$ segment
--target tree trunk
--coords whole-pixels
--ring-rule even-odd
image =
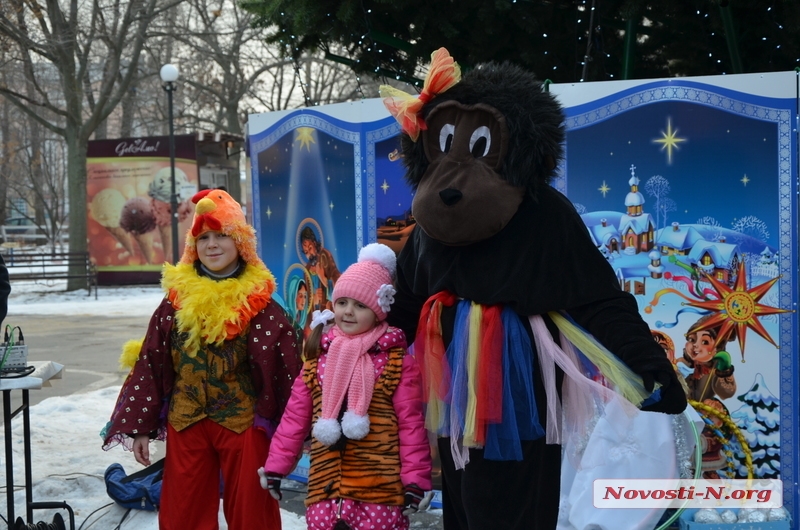
[[[34,222],[37,227],[37,232],[41,233],[46,223],[45,216],[45,206],[43,200],[43,195],[45,187],[43,172],[42,134],[41,125],[31,118],[28,118],[28,124],[30,135],[30,139],[31,163],[30,174],[32,181],[31,190],[33,197],[28,197],[29,202],[32,199],[34,210]]]
[[[136,91],[138,83],[138,79],[135,79],[131,84],[129,88],[126,92],[121,101],[121,114],[120,137],[125,138],[134,137],[133,128],[134,116],[136,109]]]
[[[0,194],[0,223],[4,224],[7,216],[6,209],[8,190],[8,184],[10,176],[10,162],[11,158],[10,139],[10,103],[3,98],[0,109]]]
[[[69,247],[70,252],[87,252],[87,191],[86,187],[87,181],[86,164],[88,141],[81,136],[74,125],[68,124],[65,137],[67,144],[67,172],[70,177],[69,182]],[[68,279],[67,291],[70,291],[87,288],[86,280],[79,278]],[[83,275],[86,271],[78,264],[70,264],[69,274],[75,276]]]

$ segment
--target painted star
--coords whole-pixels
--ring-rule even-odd
[[[273,213],[269,207],[268,205],[266,212],[265,210],[265,212],[268,218],[268,220],[271,219],[271,214]]]
[[[386,194],[390,186],[388,184],[385,178],[383,182],[383,184],[379,187],[383,190],[384,194]]]
[[[610,186],[609,188],[604,180],[600,188],[597,189],[602,192],[604,199],[606,196],[606,194],[611,190]]]
[[[682,142],[689,141],[685,138],[681,138],[677,137],[678,128],[673,131],[671,127],[671,119],[668,118],[667,127],[667,132],[662,131],[662,138],[653,140],[653,143],[658,143],[662,144],[662,151],[666,149],[667,153],[667,163],[672,164],[672,149],[678,150],[679,148],[678,144]]]
[[[744,184],[745,188],[750,180],[747,176],[746,173],[741,180],[740,178],[740,181]]]
[[[778,346],[757,318],[760,316],[791,312],[791,311],[764,305],[758,302],[781,277],[776,277],[760,285],[748,289],[744,262],[740,262],[737,277],[733,288],[716,280],[713,276],[705,275],[719,295],[719,299],[693,302],[688,302],[687,305],[710,310],[714,312],[710,318],[701,324],[692,327],[687,333],[691,333],[720,326],[717,336],[717,342],[728,339],[730,331],[735,331],[739,344],[743,363],[747,329],[751,329],[777,348]]]
[[[334,207],[334,203],[331,201],[329,205],[330,210],[332,211]]]
[[[300,142],[300,150],[305,146],[310,152],[310,144],[316,143],[313,137],[314,128],[310,127],[298,127],[296,130],[295,142]]]

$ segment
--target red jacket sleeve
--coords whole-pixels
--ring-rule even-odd
[[[120,443],[130,450],[133,435],[145,433],[164,440],[166,428],[166,406],[174,384],[174,370],[172,366],[170,335],[174,318],[174,308],[168,300],[164,299],[151,317],[143,344],[137,360],[122,387],[110,421],[104,433],[104,449],[108,449]]]
[[[276,422],[280,420],[290,396],[293,382],[299,373],[302,366],[300,341],[293,326],[283,310],[277,303],[271,302],[251,320],[248,341],[248,349],[254,386],[258,399],[255,407],[256,413],[264,418]]]

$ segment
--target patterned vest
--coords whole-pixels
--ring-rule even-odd
[[[240,336],[232,340],[225,340],[221,346],[202,344],[195,357],[189,357],[183,348],[183,340],[177,340],[179,333],[173,328],[172,343],[173,364],[176,368],[175,390],[171,396],[168,417],[169,422],[178,432],[206,417],[218,424],[236,433],[241,433],[253,425],[255,396],[247,353],[247,336]]]
[[[347,440],[342,450],[334,449],[324,445],[312,437],[310,458],[311,462],[308,485],[307,506],[326,499],[347,498],[363,502],[388,505],[403,505],[404,492],[400,477],[399,439],[397,418],[393,405],[392,397],[400,381],[405,350],[401,348],[389,349],[387,363],[376,381],[368,413],[370,418],[370,431],[363,440]],[[307,369],[302,373],[303,381],[312,392],[314,419],[321,415],[322,390],[317,375],[317,359],[307,362]]]

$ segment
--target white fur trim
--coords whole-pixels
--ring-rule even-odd
[[[325,445],[328,446],[332,445],[338,441],[341,435],[341,427],[336,419],[329,418],[327,419],[318,419],[313,426],[312,433],[316,439]]]
[[[355,440],[363,439],[369,433],[370,425],[369,415],[360,416],[350,411],[346,411],[343,416],[342,423],[342,430],[347,438]]]
[[[381,265],[388,270],[391,276],[394,277],[396,270],[396,253],[389,247],[379,243],[372,243],[365,246],[359,251],[358,262],[369,261],[373,261]]]

